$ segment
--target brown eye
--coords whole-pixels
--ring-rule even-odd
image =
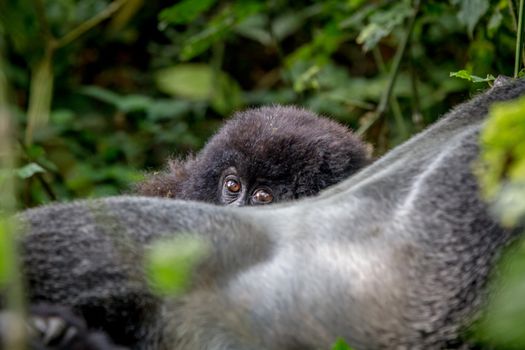
[[[240,191],[241,189],[241,185],[239,181],[232,179],[227,179],[224,185],[227,190],[233,193],[236,193]]]
[[[257,190],[252,197],[254,202],[262,204],[268,204],[272,202],[273,200],[273,196],[269,191],[262,189],[258,190]]]

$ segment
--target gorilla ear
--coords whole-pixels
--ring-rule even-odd
[[[185,182],[190,181],[189,165],[194,161],[194,156],[189,156],[185,159],[170,159],[165,169],[159,172],[154,172],[146,175],[146,178],[141,182],[134,186],[134,191],[137,195],[170,198],[179,198],[180,195]]]

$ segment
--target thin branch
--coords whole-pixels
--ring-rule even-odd
[[[415,20],[419,12],[420,0],[414,0],[414,10],[412,15],[409,19],[407,29],[401,43],[396,52],[391,70],[390,78],[386,89],[382,96],[376,112],[374,116],[368,120],[368,122],[359,128],[358,133],[360,135],[366,132],[385,112],[393,90],[400,67],[401,61],[405,53],[409,39],[413,30]]]
[[[35,174],[36,178],[41,185],[44,191],[52,201],[56,201],[58,198],[55,193],[50,184],[45,180],[44,176],[40,173],[37,173]]]
[[[523,36],[524,22],[525,6],[525,0],[520,0],[519,5],[519,11],[518,15],[519,15],[518,21],[517,32],[517,36],[515,54],[515,58],[514,77],[517,77],[522,63],[523,47]]]
[[[276,1],[270,1],[268,5],[268,13],[267,30],[270,37],[270,44],[276,52],[278,61],[279,61],[279,66],[285,67],[285,56],[280,43],[278,39],[274,29],[274,25],[276,6]],[[281,69],[281,75],[283,80],[285,84],[293,84],[293,79],[291,75],[286,68]]]
[[[34,0],[36,15],[37,19],[39,23],[40,32],[41,32],[43,38],[46,42],[50,42],[55,40],[52,34],[49,24],[45,15],[45,7],[42,1],[43,0]]]
[[[82,35],[96,26],[103,21],[109,18],[123,6],[128,0],[118,0],[114,1],[98,14],[82,23],[62,37],[56,41],[55,47],[59,48],[67,45]]]
[[[420,129],[422,126],[422,116],[419,91],[417,75],[416,74],[416,69],[414,63],[413,48],[411,44],[410,51],[410,65],[411,87],[411,92],[412,100],[411,98],[412,106],[412,120],[416,127],[416,128]]]
[[[408,135],[405,125],[403,121],[403,117],[399,103],[396,96],[392,95],[389,98],[389,102],[391,109],[393,115],[398,129],[401,134],[404,140]],[[379,69],[382,74],[386,74],[387,70],[382,56],[379,50],[376,45],[373,50],[373,55],[376,63]]]
[[[53,50],[52,41],[48,41],[45,50],[44,54],[38,62],[32,67],[31,76],[29,101],[27,113],[28,123],[26,128],[25,139],[27,146],[33,142],[33,135],[34,131],[45,125],[48,121],[51,109],[53,86],[54,81],[53,64],[54,48]]]

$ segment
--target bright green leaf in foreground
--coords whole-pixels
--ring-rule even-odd
[[[476,328],[473,335],[480,341],[489,345],[490,348],[503,349],[525,349],[525,333],[523,327],[525,323],[525,285],[525,241],[522,241],[517,249],[504,259],[503,264],[501,264],[503,272],[500,278],[496,278],[493,284],[498,287],[493,295],[482,320]]]
[[[501,219],[504,225],[511,227],[523,221],[525,217],[525,97],[518,100],[496,104],[490,109],[490,116],[481,135],[481,160],[477,170],[482,189],[486,197],[492,201],[494,209]],[[491,348],[514,349],[525,349],[525,333],[522,328],[525,323],[525,261],[525,243],[523,239],[515,249],[510,251],[505,257],[500,265],[501,269],[499,274],[492,283],[495,288],[488,306],[482,319],[474,330],[474,337]]]
[[[503,224],[510,226],[515,225],[517,221],[525,215],[525,166],[525,98],[514,101],[496,104],[490,109],[490,116],[481,136],[481,165],[478,172],[484,194],[496,203],[495,209],[501,216]]]
[[[154,243],[146,256],[146,267],[149,275],[150,283],[153,289],[160,294],[166,294],[175,295],[183,291],[187,286],[190,281],[192,273],[197,265],[207,252],[207,246],[201,241],[194,238],[184,237],[179,237],[169,240],[160,240]]]
[[[331,350],[352,350],[352,348],[347,344],[343,338],[338,338],[337,340],[332,346]]]

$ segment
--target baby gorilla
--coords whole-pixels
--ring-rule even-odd
[[[333,121],[296,107],[273,106],[247,110],[235,114],[217,133],[196,156],[181,160],[170,160],[165,171],[152,175],[137,186],[137,192],[142,195],[204,201],[218,204],[235,206],[268,204],[317,194],[321,190],[346,178],[367,164],[370,158],[366,145],[346,127]]]

